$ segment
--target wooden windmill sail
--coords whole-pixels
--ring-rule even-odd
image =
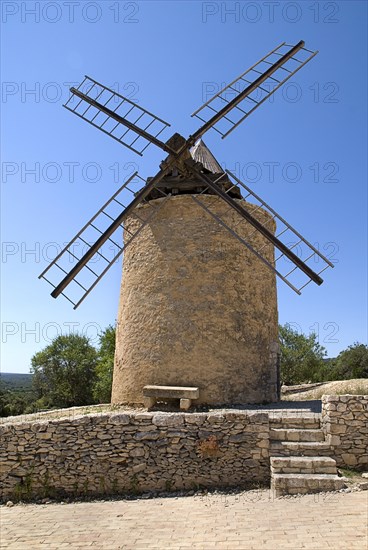
[[[224,172],[200,139],[208,130],[213,129],[223,138],[227,136],[279,88],[318,53],[305,48],[305,42],[301,41],[294,46],[282,43],[234,80],[192,114],[202,122],[199,129],[186,139],[177,133],[166,141],[161,141],[161,135],[170,126],[167,122],[91,78],[87,76],[77,88],[71,87],[71,95],[65,107],[76,115],[123,145],[141,156],[151,143],[162,149],[167,155],[155,176],[146,180],[137,173],[133,174],[83,227],[40,276],[53,286],[52,297],[64,296],[77,308],[122,253],[157,213],[162,204],[157,205],[149,198],[162,197],[166,200],[175,193],[191,192],[194,200],[246,247],[281,278],[288,286],[298,293],[310,282],[322,284],[321,272],[334,265],[324,256],[269,205],[228,170]],[[255,248],[225,222],[220,215],[203,203],[201,197],[206,193],[214,194],[246,220],[276,248],[278,252],[275,262],[269,262],[260,249]],[[121,245],[119,234],[127,217],[142,203],[150,204],[150,214]],[[268,227],[257,220],[246,207],[235,200],[242,193],[271,214],[277,225],[276,236]],[[195,188],[181,186],[180,181],[189,179],[196,182]],[[317,274],[313,268],[317,257],[321,268]],[[108,256],[105,251],[106,245],[114,252]],[[235,96],[228,100],[229,91]],[[130,193],[131,199],[127,204],[126,198]],[[170,177],[177,180],[168,184]],[[78,255],[78,250],[84,250],[83,255]]]

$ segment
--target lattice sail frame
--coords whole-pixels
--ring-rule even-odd
[[[191,116],[197,118],[206,125],[216,114],[220,113],[224,106],[229,105],[234,101],[234,105],[227,114],[223,115],[219,121],[210,126],[221,135],[222,139],[226,137],[242,122],[284,84],[288,80],[316,55],[319,51],[311,51],[304,47],[304,42],[292,46],[283,42],[260,60],[231,82],[196,110]],[[280,65],[272,69],[276,62]],[[230,94],[231,99],[227,98]]]
[[[152,138],[157,138],[170,124],[123,96],[86,75],[85,78],[77,88],[71,88],[71,95],[64,107],[136,153],[141,156],[148,146],[153,142]],[[123,119],[128,126],[123,124],[117,117]],[[137,133],[134,127],[140,129],[142,133]],[[144,138],[144,133],[148,134]]]
[[[59,279],[60,273],[68,274],[73,267],[75,268],[85,254],[92,250],[93,254],[84,264],[68,286],[68,293],[60,292],[72,304],[74,309],[78,307],[105,274],[119,258],[127,247],[162,207],[170,195],[166,194],[163,190],[159,190],[164,200],[158,204],[151,201],[143,202],[150,207],[150,213],[142,219],[135,208],[132,214],[139,222],[139,226],[133,233],[128,229],[123,220],[114,230],[111,235],[105,238],[95,252],[91,248],[99,237],[106,235],[107,226],[114,222],[126,208],[124,202],[129,195],[134,195],[146,185],[146,181],[136,171],[110,198],[100,209],[82,228],[41,274],[38,278],[44,278],[55,290],[58,284],[55,279]],[[124,244],[120,244],[123,229],[125,233]]]

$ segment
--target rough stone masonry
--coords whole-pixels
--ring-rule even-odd
[[[1,499],[25,499],[37,496],[96,495],[184,489],[219,487],[246,487],[250,484],[268,484],[270,477],[270,412],[234,409],[205,412],[179,413],[130,411],[122,413],[114,412],[45,420],[5,419],[0,426],[0,469]],[[352,467],[362,471],[368,469],[368,396],[324,396],[322,400],[322,425],[326,439],[331,445],[330,457],[335,459],[340,467]],[[305,428],[309,427],[307,418]]]
[[[322,396],[322,427],[325,433],[327,442],[333,447],[335,460],[339,467],[346,467],[368,471],[368,395],[342,395],[340,396]]]
[[[110,413],[94,414],[68,419],[7,424],[0,425],[1,441],[1,497],[24,499],[37,496],[119,493],[159,490],[192,489],[199,487],[231,487],[267,482],[269,478],[269,427],[268,414],[263,412],[235,411],[223,413],[166,413],[132,412],[128,414]]]
[[[143,389],[146,385],[199,387],[199,403],[213,404],[260,403],[275,402],[278,398],[277,376],[278,322],[275,274],[225,228],[216,221],[194,201],[190,195],[180,195],[172,197],[162,205],[163,198],[150,201],[163,206],[127,248],[125,252],[118,319],[112,397],[112,403],[143,404]],[[211,195],[200,195],[200,202],[220,216],[225,223],[256,249],[263,249],[264,256],[272,265],[274,261],[274,247],[234,210],[228,208],[219,197]],[[126,239],[140,227],[141,220],[153,214],[149,205],[141,205],[126,221]],[[266,211],[243,200],[238,201],[271,231],[275,231],[275,223]]]

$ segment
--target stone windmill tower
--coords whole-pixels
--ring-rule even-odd
[[[275,401],[278,395],[276,274],[298,294],[309,282],[322,283],[320,273],[333,265],[271,207],[228,170],[224,171],[200,138],[212,127],[224,138],[317,53],[306,49],[303,41],[294,46],[281,44],[217,94],[193,114],[204,123],[188,140],[176,133],[164,143],[158,137],[169,124],[87,76],[78,88],[71,88],[72,95],[65,107],[140,155],[152,142],[168,154],[155,176],[146,180],[134,173],[82,229],[40,276],[53,285],[52,297],[64,294],[77,308],[123,251],[124,256],[112,398],[114,403],[143,403],[143,387],[148,385],[195,386],[199,388],[199,402],[213,404],[257,403]],[[82,256],[75,255],[75,246],[81,243],[88,249]],[[317,258],[322,269],[316,274],[311,265]],[[76,260],[71,270],[66,264],[71,256]],[[107,257],[106,246],[114,251],[112,259]],[[65,276],[60,282],[53,282],[62,271]],[[133,198],[128,205],[123,204],[130,192]],[[121,244],[121,228],[125,230]]]
[[[276,287],[276,275],[214,218],[205,211],[207,207],[231,228],[237,227],[238,234],[256,248],[264,245],[264,253],[270,263],[274,261],[273,247],[258,231],[250,238],[254,228],[231,208],[225,213],[223,200],[215,194],[204,194],[203,182],[193,177],[179,177],[171,173],[160,182],[161,190],[172,194],[152,220],[125,251],[117,331],[116,361],[113,386],[113,401],[139,403],[142,398],[142,388],[148,384],[200,387],[200,401],[207,403],[231,403],[277,401],[277,343],[278,333]],[[208,176],[215,180],[224,172],[203,143],[199,141],[191,151],[194,160],[201,163]],[[259,209],[255,215],[261,223],[269,223],[269,228],[274,230],[275,225],[267,211]],[[229,193],[232,199],[253,211],[256,207],[242,200],[238,188],[234,187]],[[133,214],[125,220],[127,231],[135,231],[141,222]],[[151,208],[150,204],[143,204],[137,208],[137,216],[144,219]],[[156,192],[146,197],[159,205],[166,200],[158,197]],[[229,190],[232,184],[228,178],[225,184]]]

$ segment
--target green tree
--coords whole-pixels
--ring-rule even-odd
[[[0,417],[4,417],[9,415],[8,405],[10,392],[7,390],[3,389],[0,384]]]
[[[368,346],[357,342],[341,352],[336,359],[334,369],[336,379],[368,378]]]
[[[13,416],[23,414],[30,412],[34,412],[34,408],[33,406],[35,399],[35,395],[31,392],[22,392],[18,391],[4,390],[0,389],[0,417]]]
[[[287,324],[279,327],[280,349],[281,359],[280,363],[281,377],[282,383],[288,385],[319,381],[323,378],[324,362],[324,358],[326,355],[326,349],[318,343],[316,334],[313,333],[308,336],[301,334],[294,330]]]
[[[95,370],[97,362],[97,351],[90,343],[88,338],[76,333],[62,335],[55,338],[49,346],[34,355],[31,360],[31,371],[33,375],[33,386],[37,394],[39,406],[45,408],[79,406],[93,403],[93,386],[95,378]]]
[[[19,386],[12,380],[11,382],[4,380],[3,376],[0,375],[0,417],[10,416],[23,414],[29,412],[36,397],[30,386],[25,387]]]
[[[114,326],[110,325],[102,332],[99,338],[99,343],[98,360],[96,368],[96,381],[94,387],[93,393],[95,400],[99,403],[109,403],[111,400],[111,395],[113,371],[114,363],[115,345],[116,331]]]

